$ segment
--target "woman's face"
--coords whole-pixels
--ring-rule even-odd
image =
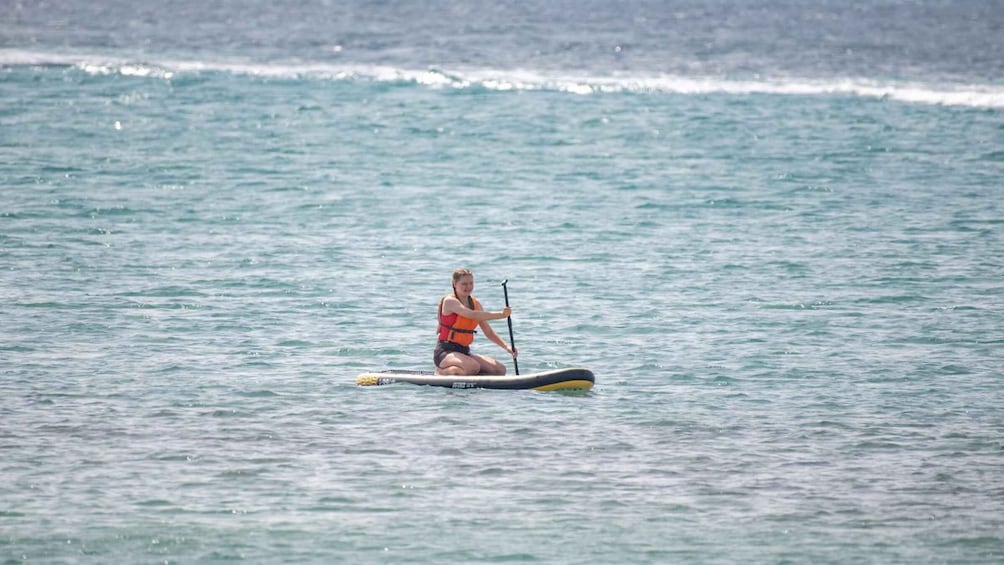
[[[474,280],[472,275],[466,275],[458,279],[454,285],[455,290],[458,294],[467,295],[472,294],[474,287]]]

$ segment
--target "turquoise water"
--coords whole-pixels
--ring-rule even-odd
[[[317,18],[291,16],[213,36],[222,27],[192,28],[173,43],[157,32],[162,12],[103,17],[77,7],[45,23],[30,7],[0,27],[0,315],[0,556],[3,562],[198,562],[891,563],[999,563],[1004,555],[1004,355],[1004,192],[1004,103],[999,84],[977,79],[1000,62],[966,50],[933,63],[920,47],[892,49],[915,57],[891,77],[885,55],[819,64],[795,42],[789,59],[735,36],[742,22],[704,59],[677,52],[705,37],[705,28],[671,40],[676,59],[659,56],[656,26],[624,43],[626,60],[562,67],[562,60],[586,61],[597,47],[566,40],[624,15],[582,11],[555,37],[495,30],[521,46],[503,51],[478,10],[458,16],[471,34],[437,40],[434,27],[408,51],[398,30],[415,12],[374,17],[360,35],[310,42]],[[597,375],[589,395],[355,386],[355,375],[370,370],[431,367],[437,301],[461,265],[476,271],[476,294],[490,310],[503,306],[502,280],[507,278],[521,373],[581,365]],[[779,2],[769,23],[816,18]],[[932,1],[915,26],[925,30],[946,13]],[[504,353],[480,336],[474,349],[492,356]],[[303,25],[295,43],[283,43],[280,31]],[[783,78],[735,76],[774,67]],[[910,36],[908,21],[882,38]],[[493,48],[506,67],[483,65]],[[851,17],[829,6],[824,22]],[[358,27],[366,8],[341,17]],[[642,27],[639,3],[627,12]]]

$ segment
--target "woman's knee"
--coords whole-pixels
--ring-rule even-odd
[[[481,363],[480,370],[482,374],[501,376],[506,374],[507,367],[504,364],[495,360],[483,360]]]

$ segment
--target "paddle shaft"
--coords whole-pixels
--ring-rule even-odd
[[[514,339],[513,327],[511,317],[510,315],[507,319],[510,341],[511,346],[515,354],[516,349]],[[510,307],[509,302],[507,288],[508,279],[506,279],[501,283],[504,291],[505,303],[505,307]],[[515,373],[518,377],[519,373],[518,362],[514,353],[513,360]]]

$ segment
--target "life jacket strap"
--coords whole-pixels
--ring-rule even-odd
[[[446,328],[452,332],[459,333],[471,334],[475,334],[478,332],[475,330],[471,330],[456,328],[452,326],[447,325],[441,322],[439,326]]]

